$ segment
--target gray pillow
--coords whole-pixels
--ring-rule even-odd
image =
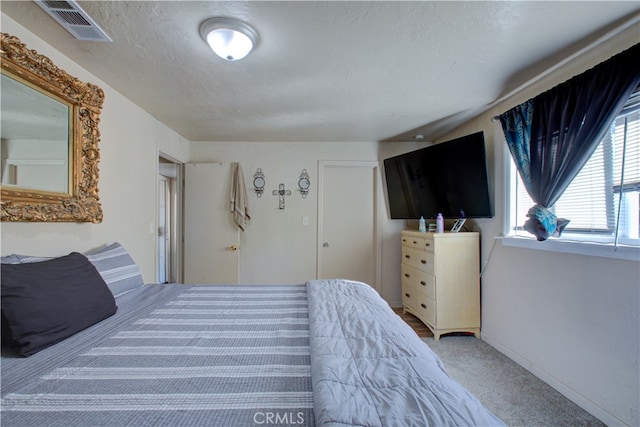
[[[12,255],[2,256],[0,259],[1,264],[17,264],[21,263],[20,258],[15,254],[10,254]]]
[[[20,261],[20,263],[32,263],[45,261],[50,260],[56,258],[54,257],[43,257],[39,256],[23,255],[13,255],[16,256]]]
[[[124,247],[117,242],[105,247],[85,253],[90,262],[94,265],[115,297],[141,286],[145,284],[138,266]]]
[[[1,264],[16,264],[29,263],[40,262],[50,260],[56,257],[46,257],[26,255],[14,254],[9,255],[1,257]]]

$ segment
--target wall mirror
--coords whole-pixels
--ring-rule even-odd
[[[104,91],[92,84],[79,81],[54,65],[51,60],[26,47],[18,38],[1,32],[1,57],[2,73],[0,85],[1,115],[0,138],[0,187],[2,196],[0,214],[1,221],[68,222],[101,222],[103,215],[98,195],[99,129],[99,117],[104,99]]]

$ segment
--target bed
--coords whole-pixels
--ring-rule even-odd
[[[345,280],[312,280],[300,285],[174,285],[143,284],[139,271],[123,247],[115,243],[95,253],[70,255],[49,260],[13,255],[11,259],[3,258],[2,278],[3,342],[8,333],[15,341],[2,346],[2,424],[14,426],[106,426],[145,425],[198,426],[304,425],[359,426],[504,425],[474,397],[447,375],[440,360],[367,284]],[[77,264],[94,266],[85,270],[94,279],[83,279],[81,283],[92,283],[113,295],[114,313],[108,314],[113,308],[78,307],[78,299],[93,301],[74,286],[61,304],[71,301],[61,316],[82,320],[88,310],[105,318],[34,350],[33,339],[21,339],[19,321],[11,305],[17,292],[11,286],[16,280],[10,274],[37,276],[41,285],[40,269],[46,270],[45,283],[57,274],[66,274],[59,261],[72,255]],[[53,288],[48,282],[37,293]],[[53,275],[47,267],[58,262]],[[74,266],[73,278],[82,276]]]

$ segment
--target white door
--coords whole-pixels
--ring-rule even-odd
[[[239,230],[230,211],[231,165],[226,163],[185,164],[184,213],[184,271],[185,283],[196,284],[237,284],[239,279]]]
[[[378,290],[379,245],[378,241],[377,220],[378,166],[377,162],[337,162],[321,161],[319,165],[319,207],[318,278],[343,278],[365,282]]]

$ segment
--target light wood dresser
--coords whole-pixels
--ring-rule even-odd
[[[470,332],[480,339],[480,290],[479,267],[479,232],[438,233],[410,231],[402,231],[402,266],[401,264],[403,310],[416,316],[431,329],[437,341],[442,334],[454,332]]]

